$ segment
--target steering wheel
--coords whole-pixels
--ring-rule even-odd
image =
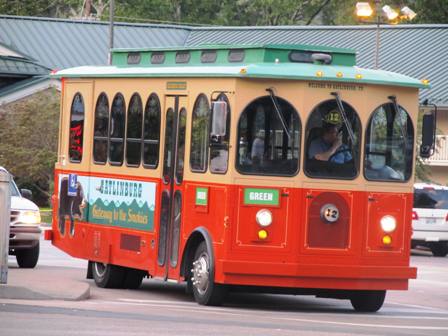
[[[349,152],[351,153],[351,149],[347,147],[348,148],[343,148],[338,150],[329,157],[328,162],[332,162],[330,161],[337,155],[342,153]],[[344,163],[346,163],[345,161]]]

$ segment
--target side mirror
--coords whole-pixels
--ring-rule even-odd
[[[434,152],[435,143],[436,123],[436,109],[431,111],[426,112],[423,116],[422,125],[422,139],[420,147],[420,154],[421,158],[429,158]]]
[[[32,191],[28,189],[22,189],[20,190],[22,197],[23,197],[30,200],[32,199]]]
[[[210,137],[211,144],[216,143],[220,143],[222,138],[226,135],[227,129],[227,102],[223,101],[216,101],[212,103],[212,121]]]

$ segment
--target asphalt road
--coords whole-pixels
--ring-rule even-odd
[[[385,304],[379,313],[373,314],[360,314],[353,311],[349,302],[342,300],[318,299],[313,297],[257,294],[231,294],[224,307],[205,307],[197,305],[184,291],[184,285],[145,280],[140,290],[113,290],[96,288],[92,280],[85,280],[85,262],[71,258],[43,241],[39,265],[67,268],[74,277],[91,284],[91,296],[89,300],[76,302],[52,300],[44,301],[0,300],[0,336],[29,335],[108,335],[305,335],[448,335],[448,258],[436,258],[423,251],[413,251],[412,264],[418,267],[418,279],[411,281],[410,290],[405,292],[393,291],[388,293]]]

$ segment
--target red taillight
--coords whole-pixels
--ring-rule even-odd
[[[53,233],[52,229],[46,229],[48,230],[44,230],[44,239],[47,240],[52,240],[53,238]]]
[[[413,211],[412,214],[412,220],[417,220],[419,219],[418,215],[416,211]],[[447,213],[447,217],[448,219],[448,215]]]
[[[448,212],[445,218],[445,221],[448,221]]]

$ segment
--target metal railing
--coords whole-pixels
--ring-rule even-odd
[[[424,160],[425,164],[426,164],[434,166],[448,166],[448,135],[437,135],[436,138],[436,145],[434,154],[428,159]]]

